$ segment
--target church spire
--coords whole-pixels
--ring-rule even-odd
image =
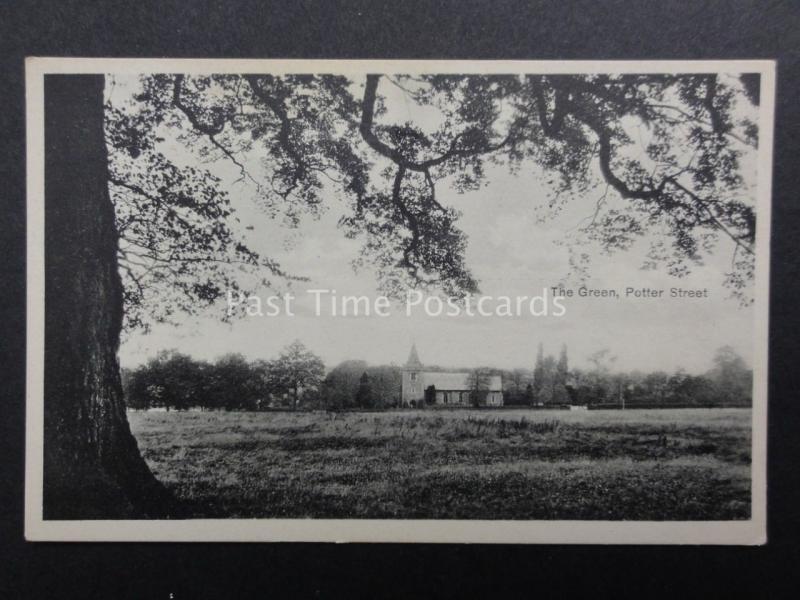
[[[405,365],[406,368],[420,368],[423,366],[419,358],[415,343],[412,343],[412,345],[408,359]]]

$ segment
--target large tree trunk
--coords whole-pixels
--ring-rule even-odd
[[[45,282],[44,519],[164,517],[174,508],[170,495],[155,478],[141,456],[127,421],[117,356],[123,315],[122,287],[117,264],[118,237],[108,187],[108,167],[103,126],[103,75],[47,75],[45,79],[45,195]]]

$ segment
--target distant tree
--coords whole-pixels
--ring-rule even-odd
[[[183,410],[193,407],[205,406],[207,399],[207,364],[191,357],[173,350],[162,351],[139,367],[129,372],[123,388],[127,405],[132,408],[141,408],[162,407],[168,410]]]
[[[527,369],[517,368],[512,370],[501,372],[502,378],[504,397],[504,404],[509,405],[522,405],[528,403],[525,396],[525,392],[526,386],[531,382],[531,371]]]
[[[569,391],[572,404],[585,405],[591,404],[594,400],[591,387],[591,383],[589,373],[585,369],[573,368],[570,372],[570,383]]]
[[[470,392],[470,400],[472,405],[477,407],[485,404],[490,387],[491,375],[491,371],[486,368],[476,368],[471,370],[467,378],[467,382]]]
[[[179,353],[172,356],[168,362],[164,364],[163,368],[176,400],[176,409],[185,409],[203,406],[208,400],[208,376],[209,366],[206,362],[197,360],[188,355]]]
[[[626,373],[614,373],[609,376],[610,388],[610,396],[608,399],[624,407],[625,403],[630,400],[628,392],[629,380]]]
[[[558,361],[556,367],[556,378],[559,383],[565,384],[567,379],[569,370],[568,365],[568,361],[567,346],[564,344],[561,349]]]
[[[370,381],[373,392],[375,406],[379,407],[394,406],[399,404],[402,386],[402,370],[397,366],[378,366],[370,367],[366,370],[370,377]]]
[[[253,381],[252,386],[255,391],[256,405],[256,409],[262,409],[267,408],[272,405],[275,396],[279,396],[284,393],[279,379],[276,374],[276,370],[274,366],[274,360],[257,359],[250,364]]]
[[[545,404],[551,404],[557,402],[556,397],[556,360],[552,355],[548,355],[543,359],[541,370],[542,386],[539,392],[539,401]]]
[[[524,397],[526,405],[533,405],[535,397],[532,383],[528,383],[525,390]]]
[[[539,342],[533,374],[533,393],[536,402],[541,402],[542,389],[544,389],[545,379],[544,353],[543,344]]]
[[[273,364],[277,379],[282,387],[291,394],[292,408],[296,409],[303,391],[316,388],[322,383],[325,372],[324,363],[320,358],[308,350],[299,340],[295,340],[284,349]]]
[[[358,390],[356,396],[356,404],[362,408],[372,408],[374,405],[374,398],[369,376],[366,370],[360,377]]]
[[[425,388],[424,395],[424,400],[427,405],[431,405],[435,404],[436,400],[436,395],[437,391],[435,385],[430,385]]]
[[[587,358],[593,367],[587,374],[588,383],[591,389],[590,394],[592,401],[600,403],[615,401],[619,399],[618,391],[614,383],[611,371],[613,366],[616,362],[617,358],[608,348],[596,351]]]
[[[669,402],[682,405],[704,405],[716,403],[719,399],[715,397],[715,388],[713,383],[707,376],[701,375],[691,375],[682,370],[678,370],[668,378],[667,385]]]
[[[662,404],[666,402],[668,390],[669,376],[665,371],[656,371],[648,374],[644,377],[643,385],[648,401],[658,404]]]
[[[326,374],[321,386],[321,395],[326,408],[347,408],[355,405],[357,392],[360,384],[360,376],[369,369],[367,363],[362,360],[346,360],[337,365]]]
[[[265,392],[264,381],[260,372],[242,354],[231,353],[222,356],[216,360],[211,370],[210,393],[213,399],[213,407],[229,410],[256,410]]]
[[[613,355],[609,349],[605,348],[597,351],[593,353],[588,357],[588,361],[592,364],[594,370],[603,373],[607,373],[610,371],[611,367],[616,361],[617,357]]]
[[[707,375],[716,388],[716,395],[719,402],[727,404],[752,404],[752,390],[753,380],[752,371],[747,365],[742,357],[730,346],[724,346],[718,349],[713,359],[713,366]]]
[[[144,375],[144,368],[141,366],[135,369],[125,368],[121,368],[121,373],[123,392],[127,408],[142,410],[150,409],[150,398],[146,391],[146,378]]]
[[[552,395],[554,404],[564,404],[569,403],[570,399],[567,390],[567,384],[569,371],[568,366],[568,362],[567,349],[566,345],[562,345],[558,361],[555,366],[555,372],[553,378],[553,391]]]

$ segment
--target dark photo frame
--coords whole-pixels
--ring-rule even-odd
[[[421,595],[456,596],[478,590],[502,596],[554,592],[558,587],[591,594],[703,591],[721,593],[735,590],[752,596],[788,594],[798,539],[797,405],[793,397],[797,387],[797,255],[794,249],[796,170],[798,10],[788,3],[722,2],[699,6],[689,2],[667,2],[657,5],[629,3],[409,2],[396,7],[372,2],[248,4],[161,3],[157,6],[126,7],[118,3],[31,2],[3,7],[3,49],[4,109],[0,117],[3,135],[0,169],[6,174],[5,193],[10,200],[4,228],[7,251],[3,277],[11,296],[3,307],[8,341],[3,362],[7,397],[3,421],[2,539],[9,558],[0,570],[0,589],[12,598],[52,595],[91,597],[238,597],[269,594],[291,597],[335,594],[401,597]],[[25,417],[24,386],[25,327],[25,167],[24,58],[31,56],[276,58],[585,59],[776,59],[778,67],[772,214],[768,458],[768,545],[757,548],[576,547],[333,545],[32,544],[23,541]]]

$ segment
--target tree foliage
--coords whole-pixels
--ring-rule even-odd
[[[671,374],[663,371],[654,371],[650,373],[611,371],[607,352],[601,351],[595,354],[592,369],[571,369],[569,378],[572,404],[637,407],[704,406],[750,406],[752,402],[752,371],[741,357],[731,348],[726,346],[719,349],[715,354],[712,369],[702,374],[690,374],[680,369]]]
[[[290,394],[293,408],[297,408],[301,395],[308,390],[316,390],[321,383],[325,374],[325,367],[323,361],[304,346],[299,340],[295,340],[284,349],[275,361],[271,362],[271,369],[275,376],[275,385],[280,389],[286,390]]]
[[[328,372],[321,387],[320,400],[322,406],[331,409],[353,408],[361,406],[367,408],[384,408],[396,406],[400,399],[402,370],[398,367],[385,365],[371,366],[366,362],[359,360],[348,360],[340,363]],[[368,380],[362,383],[365,374]]]
[[[177,309],[191,312],[218,299],[227,288],[284,284],[294,277],[273,260],[255,253],[240,235],[228,190],[202,162],[227,161],[236,169],[240,184],[252,190],[267,218],[281,218],[287,226],[296,226],[303,214],[317,215],[338,198],[346,208],[339,222],[345,235],[361,239],[364,246],[355,266],[372,265],[384,292],[397,295],[409,287],[423,287],[456,295],[479,290],[465,260],[467,239],[458,226],[459,208],[441,203],[437,192],[443,185],[462,193],[486,185],[489,165],[504,165],[513,172],[532,168],[545,175],[553,193],[547,204],[555,210],[568,201],[588,203],[589,223],[581,227],[583,238],[598,241],[608,251],[625,250],[646,233],[655,234],[647,265],[664,265],[674,276],[684,275],[725,239],[733,252],[727,282],[735,296],[748,303],[755,231],[752,191],[743,185],[743,157],[752,155],[758,132],[747,105],[758,101],[753,80],[710,74],[662,75],[457,75],[393,76],[373,74],[352,79],[334,75],[155,75],[144,77],[128,102],[107,101],[106,138],[110,154],[110,187],[117,211],[120,265],[124,276],[127,325],[146,325],[145,315],[167,321]],[[399,86],[409,103],[437,116],[418,122],[392,122],[385,89]]]
[[[359,379],[359,386],[356,395],[356,403],[359,408],[371,408],[375,405],[375,400],[370,381],[369,374],[365,371]]]
[[[160,408],[170,410],[200,409],[217,410],[259,410],[272,407],[294,407],[340,409],[379,409],[397,407],[400,398],[402,369],[395,366],[371,366],[360,360],[346,360],[334,367],[322,379],[318,361],[295,342],[284,350],[279,359],[249,361],[240,354],[226,354],[211,362],[199,360],[173,350],[163,351],[136,368],[122,370],[127,407],[137,409]],[[657,371],[647,373],[612,370],[613,360],[606,349],[590,355],[590,369],[568,368],[566,348],[562,347],[558,360],[542,353],[538,368],[503,371],[486,368],[473,369],[467,376],[471,403],[476,406],[484,405],[493,375],[501,375],[505,405],[602,405],[614,407],[693,406],[749,406],[752,401],[752,371],[733,348],[726,346],[715,352],[712,369],[703,374],[690,374],[680,369],[672,373]],[[435,389],[426,390],[426,401],[433,404]],[[444,370],[430,365],[431,371]],[[311,372],[310,378],[298,374]],[[299,395],[295,403],[295,384]]]
[[[490,388],[492,372],[490,368],[479,367],[469,371],[467,378],[467,386],[469,390],[470,403],[474,406],[480,406],[485,404]]]
[[[297,341],[286,347],[276,359],[248,361],[242,354],[230,353],[219,357],[213,362],[198,360],[173,350],[163,351],[136,368],[123,370],[123,382],[127,406],[136,409],[163,408],[167,410],[185,410],[190,408],[232,410],[257,410],[274,406],[289,405],[296,408],[308,393],[315,392],[324,373],[324,366],[321,360]]]

